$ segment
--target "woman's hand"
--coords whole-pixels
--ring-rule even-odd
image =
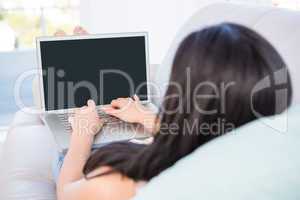
[[[82,135],[84,137],[91,138],[93,139],[95,135],[99,132],[103,125],[103,121],[99,118],[95,103],[92,99],[87,102],[87,106],[83,106],[82,108],[78,108],[75,112],[74,116],[69,118],[69,123],[70,121],[73,130],[72,134],[72,138],[78,138],[78,137],[82,139]]]
[[[105,113],[111,115],[120,119],[126,122],[133,123],[138,123],[144,125],[144,126],[148,131],[153,132],[157,124],[156,125],[157,118],[156,114],[148,108],[142,105],[137,95],[134,95],[133,99],[131,98],[119,98],[117,99],[112,101],[111,104],[102,108]]]
[[[114,116],[126,122],[133,123],[141,123],[141,120],[146,113],[146,112],[149,113],[149,111],[146,107],[141,104],[139,99],[135,94],[134,99],[130,98],[119,98],[111,101],[111,104],[103,107],[103,111],[107,114]]]
[[[76,26],[73,31],[73,35],[85,35],[89,34],[85,29],[80,26]],[[67,34],[62,30],[57,30],[54,34],[54,36],[59,36],[57,37],[62,36],[66,36]]]

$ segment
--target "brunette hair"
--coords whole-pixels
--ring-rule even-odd
[[[292,87],[287,67],[280,55],[270,43],[257,33],[250,29],[240,25],[228,23],[223,23],[191,33],[183,40],[178,49],[173,63],[169,86],[166,92],[159,114],[161,128],[155,136],[152,145],[142,145],[125,142],[112,143],[101,148],[88,159],[83,171],[85,175],[102,166],[111,166],[113,170],[107,173],[118,172],[135,180],[150,180],[182,158],[209,141],[247,123],[263,116],[269,116],[281,113],[290,106],[292,95]],[[276,81],[279,73],[284,79],[284,83],[279,87],[285,91],[278,99]],[[218,97],[217,93],[223,85],[226,93],[222,93],[223,99]],[[172,124],[177,126],[177,130],[172,130],[167,126]],[[219,123],[225,124],[227,128],[221,128]],[[268,87],[259,87],[267,82]],[[178,87],[183,88],[188,88],[181,91]],[[203,126],[207,128],[198,129]],[[189,72],[189,76],[184,75]]]

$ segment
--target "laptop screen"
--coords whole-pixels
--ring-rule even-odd
[[[114,99],[121,97],[129,97],[135,94],[139,96],[141,100],[147,100],[147,79],[146,40],[145,36],[132,36],[128,37],[120,37],[66,40],[44,41],[40,41],[40,52],[43,75],[45,109],[48,111],[85,106],[88,99],[93,99],[97,105],[103,105],[108,104]]]

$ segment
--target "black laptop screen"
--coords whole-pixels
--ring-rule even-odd
[[[94,99],[98,105],[108,104],[114,99],[120,97],[129,97],[136,93],[142,100],[147,100],[147,90],[146,43],[144,36],[133,36],[131,37],[123,37],[88,39],[45,41],[40,42],[41,63],[43,71],[43,79],[45,108],[47,111],[52,110],[64,109],[78,107],[85,105],[88,99]]]

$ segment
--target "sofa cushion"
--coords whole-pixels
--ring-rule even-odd
[[[16,114],[13,124],[10,129],[5,142],[3,145],[3,150],[1,158],[0,173],[0,200],[22,200],[43,199],[52,200],[56,199],[55,192],[55,184],[53,180],[52,173],[51,164],[56,151],[53,137],[39,119],[37,116],[20,112]]]
[[[295,107],[290,110],[288,116],[286,113],[276,117],[258,120],[242,127],[231,133],[223,136],[201,147],[189,156],[181,160],[174,166],[155,178],[144,188],[140,190],[135,200],[151,200],[155,199],[172,200],[176,199],[185,200],[196,200],[200,199],[209,200],[251,200],[255,199],[272,200],[292,200],[300,199],[300,134],[299,130],[300,112],[300,107]],[[281,127],[277,126],[281,123]]]

